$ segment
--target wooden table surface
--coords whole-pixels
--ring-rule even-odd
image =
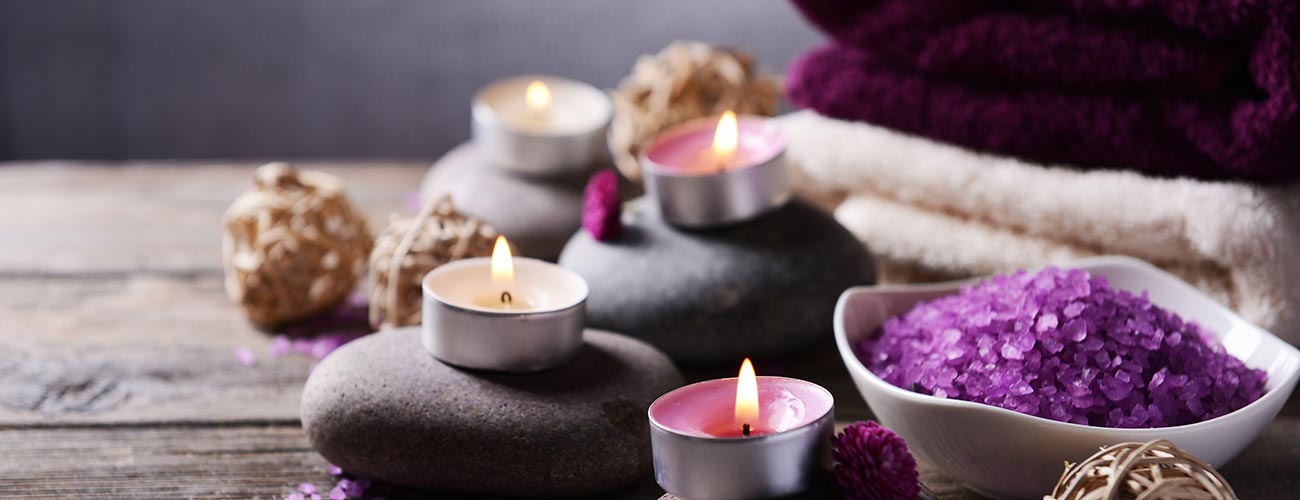
[[[151,162],[122,164],[44,162],[0,164],[0,498],[44,499],[245,498],[280,499],[300,482],[330,483],[324,460],[310,449],[298,422],[298,400],[313,361],[303,357],[265,358],[271,336],[251,328],[224,295],[219,256],[221,215],[234,198],[246,189],[256,164]],[[1286,410],[1251,447],[1224,471],[1243,499],[1300,498],[1300,405],[1294,397]],[[391,212],[402,211],[424,172],[424,163],[303,163],[344,178],[349,195],[378,228]],[[845,423],[870,416],[829,343],[805,356],[767,364],[769,371],[796,375],[824,384],[837,396],[837,414]],[[980,498],[922,463],[922,480],[942,499]],[[684,367],[689,379],[731,375],[735,367]],[[650,481],[617,497],[655,499],[661,492]],[[244,347],[258,354],[258,364],[249,368],[238,363],[233,350]]]

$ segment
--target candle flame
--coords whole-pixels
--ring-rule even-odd
[[[525,97],[526,103],[529,109],[534,112],[545,112],[550,106],[552,98],[551,93],[547,85],[543,82],[539,80],[534,80],[528,84],[525,93]]]
[[[491,275],[493,285],[503,291],[510,287],[514,284],[514,269],[511,251],[508,242],[504,236],[498,236],[495,243],[491,260]]]
[[[716,128],[712,145],[712,150],[715,157],[721,165],[725,166],[732,158],[736,153],[738,145],[738,128],[736,115],[733,111],[727,110],[721,117]]]
[[[737,386],[735,409],[735,423],[737,427],[757,424],[759,416],[759,408],[757,382],[754,369],[749,358],[745,358],[740,369]]]

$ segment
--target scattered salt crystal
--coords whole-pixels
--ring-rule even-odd
[[[360,483],[356,482],[352,482],[345,486],[344,487],[344,492],[350,497],[357,498],[361,498],[364,494],[365,489]]]
[[[256,366],[256,357],[252,350],[246,347],[238,347],[234,349],[234,355],[237,361],[242,365],[248,367]]]
[[[276,335],[272,339],[267,353],[269,357],[276,358],[286,356],[292,353],[292,344],[289,338],[283,335]]]
[[[891,384],[927,394],[984,403],[1050,419],[1104,427],[1165,427],[1197,422],[1231,412],[1261,397],[1266,373],[1248,368],[1225,351],[1209,331],[1151,303],[1145,293],[1138,295],[1112,288],[1104,278],[1091,276],[1086,271],[1049,268],[1036,273],[1023,272],[999,276],[962,289],[958,294],[922,303],[905,314],[887,320],[876,337],[859,344],[862,363]]]

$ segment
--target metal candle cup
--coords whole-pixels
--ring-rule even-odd
[[[791,177],[784,155],[786,139],[782,131],[767,119],[751,116],[739,116],[736,121],[734,152],[723,158],[713,158],[715,133],[722,124],[718,117],[694,120],[673,128],[660,135],[643,151],[640,162],[647,191],[656,201],[665,220],[681,227],[702,228],[731,224],[754,218],[783,206],[790,200],[793,191]]]
[[[753,433],[746,438],[738,429],[721,429],[732,421],[733,404],[727,401],[736,396],[737,378],[717,379],[685,386],[662,396],[651,405],[649,412],[654,469],[657,482],[667,493],[693,500],[713,500],[782,497],[809,490],[826,480],[831,463],[830,449],[834,428],[833,396],[817,384],[791,378],[766,376],[757,378],[760,404],[768,413],[755,424]]]
[[[596,87],[573,80],[550,76],[532,75],[497,81],[480,90],[475,96],[471,106],[473,139],[478,149],[490,162],[515,173],[540,177],[563,177],[588,172],[609,156],[605,136],[612,114],[612,104],[606,94]],[[540,81],[545,89],[544,97],[534,100],[530,85]]]
[[[450,262],[431,271],[422,281],[423,299],[422,341],[425,348],[436,358],[446,363],[465,368],[512,372],[531,372],[557,367],[571,360],[581,348],[588,286],[581,277],[554,264],[530,258],[514,258],[515,280],[509,290],[502,290],[492,282],[490,258],[474,258]],[[508,291],[513,307],[493,307],[492,302],[500,299]]]

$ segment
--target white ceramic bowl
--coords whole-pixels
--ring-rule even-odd
[[[1002,499],[1040,499],[1049,492],[1062,473],[1064,460],[1080,461],[1105,445],[1162,438],[1218,467],[1225,464],[1254,440],[1282,408],[1300,378],[1300,351],[1268,332],[1249,323],[1183,281],[1143,261],[1127,257],[1108,256],[1080,260],[1063,267],[1079,268],[1107,278],[1114,287],[1134,292],[1149,291],[1151,301],[1215,332],[1229,353],[1243,360],[1247,366],[1264,370],[1268,375],[1265,394],[1250,405],[1218,418],[1183,426],[1147,429],[1113,429],[1058,422],[987,405],[914,393],[891,385],[870,372],[852,351],[855,343],[870,336],[890,317],[907,311],[918,302],[952,294],[970,281],[920,285],[893,285],[850,288],[841,295],[835,313],[835,334],[840,353],[855,383],[878,419],[905,439],[913,452],[981,494]]]

